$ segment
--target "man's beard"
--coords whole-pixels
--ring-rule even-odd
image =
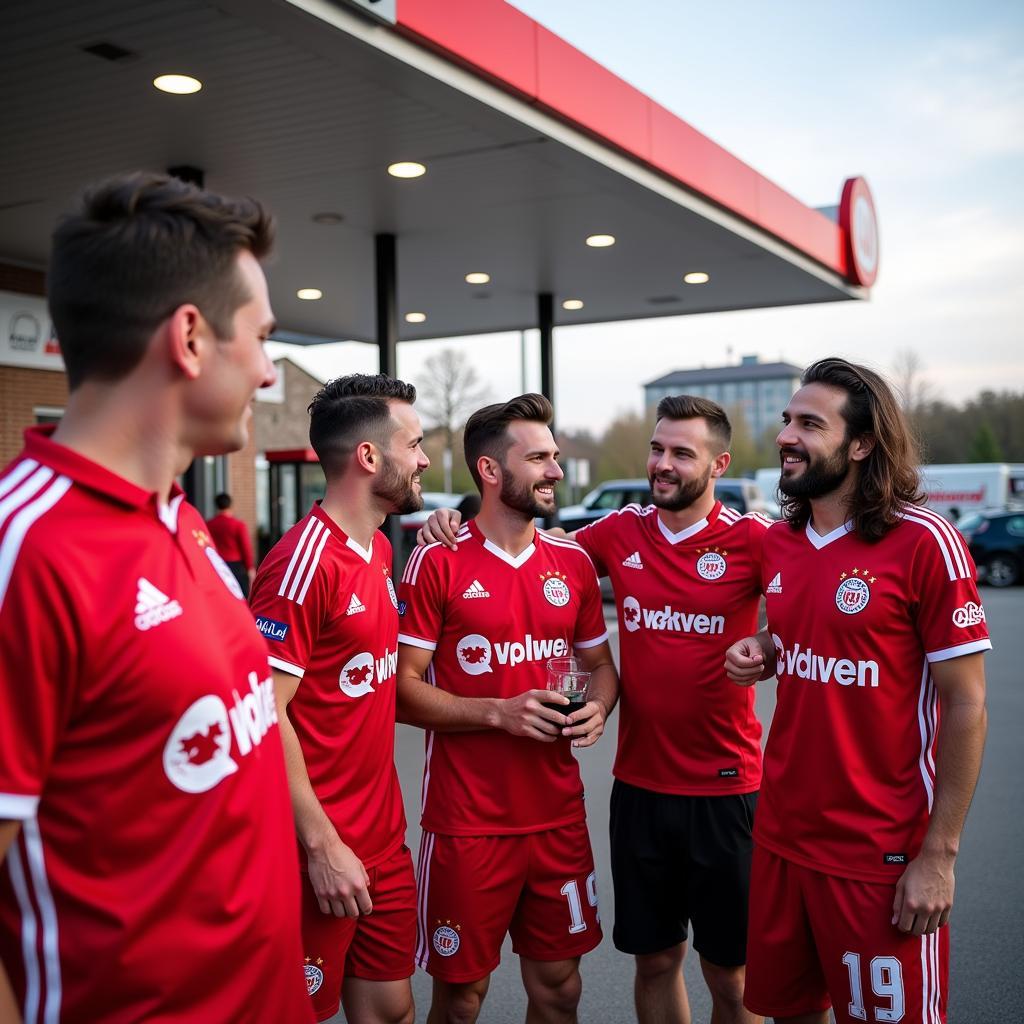
[[[846,453],[848,442],[845,438],[835,450],[827,455],[813,458],[808,454],[791,449],[780,449],[780,460],[791,454],[805,458],[805,468],[801,475],[787,479],[784,470],[780,478],[779,489],[785,496],[800,500],[810,500],[824,497],[839,488],[849,475],[850,463]]]
[[[423,496],[415,490],[414,481],[419,478],[419,473],[409,476],[404,475],[393,458],[384,453],[382,471],[373,488],[373,494],[391,505],[393,513],[400,515],[418,511],[423,507]]]
[[[549,504],[539,499],[535,491],[535,485],[518,483],[507,471],[503,471],[500,497],[503,504],[509,508],[522,514],[525,519],[530,520],[540,517],[551,515],[556,507],[554,501]],[[541,485],[553,487],[553,483],[547,482]]]
[[[649,483],[651,487],[653,504],[659,508],[675,512],[681,511],[689,507],[705,493],[711,474],[710,463],[701,477],[687,481],[678,480],[675,490],[666,495],[659,495],[655,489],[655,482],[658,478],[657,474],[649,475]],[[676,482],[676,477],[670,477],[665,482]]]

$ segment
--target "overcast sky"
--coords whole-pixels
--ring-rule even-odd
[[[610,0],[516,0],[515,5],[665,106],[809,205],[835,205],[845,178],[862,173],[872,187],[880,222],[881,270],[870,301],[562,328],[556,330],[556,397],[560,426],[602,429],[617,411],[642,408],[642,383],[674,369],[736,361],[746,353],[803,364],[826,354],[841,354],[889,370],[896,352],[914,349],[936,394],[957,402],[985,388],[1024,390],[1024,5],[1017,3],[892,3],[721,2],[713,4],[658,0],[631,6]],[[466,348],[497,399],[520,390],[519,334],[495,336],[488,342],[486,362],[475,339],[400,345],[398,374],[414,382],[425,358],[442,347]],[[351,343],[298,357],[322,376],[376,368],[376,349]],[[527,388],[539,387],[535,335],[528,334]]]

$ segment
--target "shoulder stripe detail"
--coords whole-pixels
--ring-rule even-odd
[[[0,609],[1,611],[17,557],[24,539],[32,525],[56,504],[68,491],[73,484],[70,478],[61,475],[49,483],[54,471],[46,469],[39,471],[5,500],[0,511],[0,527],[15,505],[37,492],[39,485],[31,483],[42,473],[46,475],[40,479],[42,484],[50,483],[36,499],[22,507],[13,518],[0,546]],[[25,491],[25,495],[8,507],[8,502]]]
[[[0,499],[16,487],[40,465],[34,459],[25,459],[10,471],[0,482]]]
[[[615,511],[616,516],[628,512],[641,518],[651,514],[656,510],[654,505],[641,506],[639,503],[630,503]]]
[[[1,529],[13,511],[40,492],[54,476],[54,471],[43,465],[9,491],[0,503],[0,527]]]
[[[277,596],[285,596],[291,582],[293,574],[305,548],[310,534],[321,527],[319,520],[310,517],[294,550],[285,572]]]
[[[765,514],[755,510],[744,514],[740,519],[749,519],[769,528],[773,521],[767,516]]]
[[[443,546],[442,542],[434,542],[417,548],[410,557],[403,574],[401,582],[411,585],[415,585],[418,577],[419,570],[428,552]]]
[[[937,524],[927,517],[916,514],[908,508],[903,513],[904,519],[924,527],[934,538],[938,545],[945,563],[949,580],[965,579],[970,577],[968,566],[958,545],[952,543],[947,533]]]
[[[326,529],[324,529],[320,540],[307,573],[296,603],[301,606],[307,593],[320,561],[322,552],[330,536],[330,532]]]
[[[723,505],[720,511],[719,518],[726,521],[731,525],[741,518],[740,512],[728,506]]]
[[[591,567],[596,572],[593,562],[586,550],[578,543],[567,538],[554,538],[549,536],[542,531],[537,531],[537,535],[543,542],[554,546],[576,551],[580,553]]]
[[[971,575],[970,568],[971,561],[966,541],[958,529],[944,517],[930,509],[922,506],[912,506],[911,513],[932,521],[950,541],[955,551],[959,551],[963,561],[967,568],[968,575]]]

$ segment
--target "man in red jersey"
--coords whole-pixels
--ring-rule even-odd
[[[617,679],[608,648],[598,583],[590,559],[577,544],[535,531],[534,518],[555,510],[554,485],[562,476],[551,431],[552,406],[542,395],[526,395],[476,411],[465,425],[465,458],[483,498],[478,516],[458,534],[457,553],[438,543],[416,550],[406,568],[400,594],[399,719],[427,729],[419,874],[419,932],[416,962],[435,979],[429,1021],[476,1021],[506,932],[512,936],[529,1002],[528,1021],[574,1022],[581,989],[578,959],[601,941],[596,885],[579,770],[569,746],[587,747],[598,739],[617,697]],[[545,691],[547,660],[574,654],[592,675],[587,704],[568,715],[545,705],[569,702]]]
[[[57,430],[29,429],[23,454],[0,477],[0,845],[8,864],[0,882],[0,956],[27,1024],[45,1021],[86,1022],[307,1021],[313,1018],[299,970],[281,969],[300,955],[298,888],[285,773],[266,652],[236,583],[173,479],[196,457],[238,450],[247,440],[253,391],[274,381],[274,370],[262,347],[274,325],[260,259],[269,250],[272,228],[268,215],[253,200],[227,200],[165,176],[133,173],[98,184],[55,232],[48,277],[50,311],[60,339],[71,395]],[[20,1019],[0,969],[0,1020]]]
[[[761,543],[769,521],[756,514],[742,516],[714,499],[714,483],[729,467],[730,422],[721,406],[699,397],[673,396],[660,401],[647,464],[654,505],[629,506],[569,535],[589,553],[600,575],[609,575],[618,607],[621,674],[621,705],[611,807],[611,855],[615,897],[614,944],[636,958],[635,1002],[639,1024],[688,1024],[691,1015],[682,970],[690,921],[717,1020],[724,1024],[756,1020],[742,1005],[753,816],[761,774],[761,728],[754,712],[753,692],[732,687],[721,665],[724,650],[756,628],[761,586]],[[441,536],[448,519],[437,513],[427,528]]]
[[[772,526],[765,537],[762,561],[769,629],[729,648],[725,666],[734,680],[745,685],[776,672],[780,684],[755,832],[746,998],[748,1008],[794,1024],[825,1024],[830,1004],[839,1024],[866,1020],[946,1022],[949,941],[947,924],[953,900],[953,869],[961,832],[979,772],[986,726],[983,651],[991,647],[975,580],[975,568],[962,537],[943,518],[921,506],[914,445],[898,405],[885,381],[871,370],[834,357],[811,365],[786,410],[779,436],[785,521]]]
[[[251,541],[247,526],[232,513],[232,497],[225,492],[215,496],[214,502],[218,512],[206,523],[216,548],[237,580],[245,596],[249,594],[250,586],[255,573]]]
[[[387,515],[421,509],[420,476],[430,464],[421,447],[422,428],[413,407],[415,387],[385,376],[352,375],[329,382],[310,403],[310,440],[326,475],[326,495],[266,556],[257,575],[250,604],[267,641],[287,762],[296,826],[304,856],[302,892],[305,973],[318,1021],[335,1015],[341,998],[349,1024],[411,1024],[414,1017],[409,978],[414,970],[415,878],[405,838],[405,818],[394,758],[398,617],[390,544],[380,529]]]

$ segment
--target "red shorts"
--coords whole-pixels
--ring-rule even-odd
[[[586,821],[525,835],[458,837],[423,832],[418,867],[419,896],[416,964],[437,979],[458,984],[486,978],[498,965],[505,933],[510,933],[515,953],[530,960],[555,961],[572,959],[594,949],[603,938],[597,906],[596,874]]]
[[[787,860],[755,845],[751,878],[750,911],[744,1003],[751,1012],[768,1016],[785,1017],[833,1009],[837,1024],[860,1024],[865,1021],[917,1021],[926,1024],[943,1024],[947,1021],[949,926],[923,937],[904,933],[891,924],[895,885],[864,882],[820,873]]]
[[[338,1012],[343,979],[347,977],[376,981],[393,981],[408,978],[414,973],[415,921],[415,878],[409,848],[403,845],[388,859],[368,870],[372,912],[367,916],[339,918],[321,911],[307,875],[302,878],[302,925],[305,977],[318,1022],[327,1020]]]

